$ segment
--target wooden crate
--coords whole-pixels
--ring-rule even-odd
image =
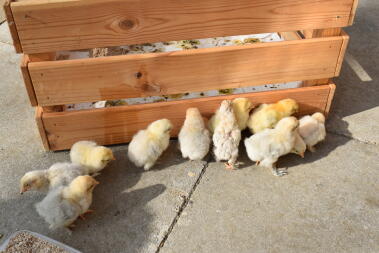
[[[339,75],[349,37],[340,28],[352,24],[358,0],[193,0],[189,1],[153,0],[114,0],[106,2],[99,0],[24,0],[6,2],[5,8],[16,51],[24,54],[21,68],[31,104],[37,107],[37,123],[46,149],[57,150],[68,149],[76,141],[85,139],[92,140],[104,145],[128,142],[136,131],[147,126],[151,121],[164,117],[173,121],[175,128],[172,134],[176,135],[184,119],[186,109],[195,106],[208,118],[223,100],[241,96],[249,98],[253,103],[274,102],[283,98],[293,98],[300,103],[300,115],[319,111],[328,114],[335,87],[329,79]],[[259,33],[278,32],[286,41],[278,42],[189,50],[174,52],[114,56],[73,60],[55,60],[55,51],[70,50],[164,41]],[[306,87],[293,89],[166,102],[77,111],[61,111],[65,104],[158,95],[240,87],[303,80]]]

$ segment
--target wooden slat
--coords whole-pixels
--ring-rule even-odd
[[[357,9],[359,4],[359,0],[354,0],[351,12],[350,11],[350,16],[349,25],[353,25],[355,18]]]
[[[328,97],[327,102],[325,109],[325,115],[328,116],[330,112],[331,107],[335,92],[336,88],[336,85],[334,84],[330,84],[330,89]]]
[[[14,23],[14,18],[11,9],[11,4],[12,0],[5,0],[3,7],[6,17],[10,32],[15,50],[17,53],[21,53],[22,51],[22,49],[15,22]]]
[[[30,102],[32,106],[37,106],[37,100],[35,94],[35,93],[31,79],[29,74],[28,65],[30,61],[28,56],[27,55],[23,55],[21,60],[20,67],[24,82],[25,88],[26,88],[29,99]]]
[[[330,91],[333,85],[324,85],[322,86],[312,87],[243,94],[233,95],[165,102],[138,105],[124,106],[90,110],[44,113],[42,117],[46,133],[52,150],[61,150],[70,148],[73,143],[80,140],[93,140],[103,145],[106,145],[129,142],[134,134],[139,130],[145,128],[152,121],[162,118],[168,118],[173,122],[174,126],[172,136],[176,136],[184,119],[186,109],[190,107],[197,107],[205,117],[209,118],[218,107],[222,100],[227,99],[233,99],[237,97],[246,97],[250,99],[255,106],[261,103],[271,103],[286,98],[293,98],[300,104],[300,115],[313,113],[317,111],[325,113],[328,104],[331,99],[330,95]]]
[[[148,96],[212,90],[213,89],[233,88],[246,86],[333,77],[335,75],[338,58],[343,41],[342,37],[325,38],[267,43],[261,43],[250,45],[180,51],[176,52],[119,56],[73,60],[29,63],[29,69],[39,105],[56,105],[73,103]]]
[[[305,38],[321,38],[325,37],[338,36],[342,34],[343,30],[340,28],[330,28],[326,29],[305,30],[304,33]],[[312,80],[308,80],[303,82],[303,87],[306,87],[316,85],[320,85],[329,83],[329,79],[331,78],[322,78],[320,79]],[[343,48],[347,46],[346,38],[348,38],[345,33],[342,35],[343,43],[340,49],[340,53],[338,58],[336,71],[335,74],[339,73],[339,69],[340,67],[339,62],[342,58],[343,61],[343,54],[341,57],[341,52],[344,52]]]
[[[337,66],[335,76],[339,76],[342,66],[343,60],[344,62],[345,55],[350,38],[348,34],[344,31],[342,29],[341,33],[343,38],[343,43],[341,49],[340,54],[338,58]]]
[[[158,0],[114,0],[110,1],[98,0],[32,0],[12,3],[11,7],[23,49],[25,53],[32,53],[79,49],[174,40],[204,38],[222,36],[298,30],[348,26],[350,20],[354,0],[243,0]]]
[[[38,130],[40,134],[43,146],[45,150],[50,150],[49,142],[47,137],[44,125],[42,118],[42,117],[44,113],[42,108],[40,107],[36,107],[36,109],[35,118]]]

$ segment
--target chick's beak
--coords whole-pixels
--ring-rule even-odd
[[[113,156],[112,157],[111,161],[112,159],[113,161],[117,159]]]
[[[303,152],[301,153],[300,154],[301,158],[304,158],[304,152]]]
[[[21,188],[20,193],[21,195],[28,190],[25,188]]]
[[[98,185],[99,183],[99,182],[95,180],[94,183],[94,185]]]

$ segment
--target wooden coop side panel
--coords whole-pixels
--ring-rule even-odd
[[[293,0],[194,0],[190,1],[182,0],[114,0],[110,1],[96,0],[34,0],[32,1],[20,1],[11,3],[12,14],[16,23],[18,33],[24,53],[33,53],[90,48],[175,40],[207,38],[212,37],[260,33],[289,31],[347,26],[351,22],[354,10],[355,0],[309,0],[305,1]]]
[[[254,105],[276,102],[281,99],[288,98],[293,98],[300,104],[300,111],[299,115],[309,114],[317,111],[325,113],[330,99],[330,90],[335,86],[331,85],[318,86],[293,89],[243,94],[194,99],[166,102],[96,109],[78,111],[43,113],[42,119],[51,150],[60,150],[69,149],[74,142],[81,140],[92,140],[97,142],[102,145],[106,145],[122,143],[127,143],[138,130],[146,128],[150,122],[163,118],[167,118],[171,120],[174,126],[171,136],[176,136],[184,120],[186,108],[197,107],[205,117],[209,118],[219,106],[222,100],[227,99],[233,99],[239,97],[245,97],[250,99]]]
[[[39,105],[43,106],[117,99],[204,91],[284,82],[334,77],[336,72],[336,68],[343,41],[341,36],[334,37],[267,43],[260,43],[249,45],[190,50],[174,52],[116,56],[75,60],[39,62],[33,62],[28,65]]]

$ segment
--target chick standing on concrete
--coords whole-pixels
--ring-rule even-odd
[[[326,136],[325,123],[325,116],[321,113],[315,113],[311,116],[305,116],[300,119],[299,130],[299,132],[301,136],[304,140],[306,144],[308,149],[312,152],[316,151],[315,150],[314,145],[324,140]]]
[[[233,110],[239,127],[241,131],[245,129],[246,129],[248,120],[249,118],[250,111],[253,107],[253,106],[249,99],[245,98],[237,98],[232,101]],[[213,115],[208,123],[208,126],[211,132],[213,133],[220,120],[218,116],[219,115],[218,111],[218,109],[214,115]]]
[[[97,175],[101,170],[105,168],[108,163],[112,160],[115,160],[112,150],[106,147],[102,146],[98,146],[95,142],[89,141],[79,141],[72,146],[70,153],[70,157],[72,162],[76,164],[79,164],[88,169],[86,174]]]
[[[224,100],[221,104],[218,113],[220,122],[216,127],[213,136],[213,140],[214,146],[213,150],[215,157],[218,162],[222,160],[228,160],[226,169],[234,169],[234,165],[237,159],[238,155],[238,148],[241,138],[241,132],[238,126],[236,118],[233,111],[232,103],[228,100]]]
[[[296,131],[295,136],[295,142],[293,150],[290,152],[296,154],[304,158],[304,154],[306,150],[306,145],[302,137],[300,136],[299,131]]]
[[[44,218],[46,222],[50,224],[50,229],[54,229],[62,227],[70,227],[75,220],[89,211],[89,208],[92,202],[92,194],[93,190],[98,183],[95,179],[87,175],[77,177],[67,186],[54,189],[40,202],[35,205],[36,209],[39,215]]]
[[[274,129],[265,129],[265,130],[253,135],[249,138],[245,138],[245,144],[248,156],[252,161],[256,161],[258,165],[259,164],[272,170],[273,174],[277,176],[282,176],[287,174],[287,172],[282,170],[278,170],[275,165],[279,157],[289,153],[293,148],[295,143],[296,137],[296,132],[299,124],[298,120],[294,117],[286,117],[279,121]]]
[[[268,128],[274,128],[278,121],[285,117],[291,116],[293,114],[297,112],[299,107],[296,101],[292,99],[284,99],[274,104],[262,104],[253,112],[248,121],[248,127],[252,133],[257,133],[264,130]]]
[[[128,156],[131,161],[138,167],[142,167],[146,170],[150,169],[161,155],[169,146],[170,132],[172,128],[172,123],[167,119],[163,119],[154,122],[149,125],[147,129],[139,131],[133,138],[128,147]]]
[[[80,165],[69,163],[57,163],[52,165],[49,169],[45,170],[37,170],[28,172],[21,178],[20,183],[20,193],[22,194],[27,191],[32,190],[46,192],[57,187],[62,186],[68,185],[73,179],[81,175],[87,174],[87,169]]]
[[[189,108],[186,112],[186,118],[178,136],[179,143],[183,158],[188,158],[191,160],[202,160],[206,156],[209,151],[210,143],[211,143],[210,134],[208,130],[205,126],[204,121],[199,110],[196,108]]]

